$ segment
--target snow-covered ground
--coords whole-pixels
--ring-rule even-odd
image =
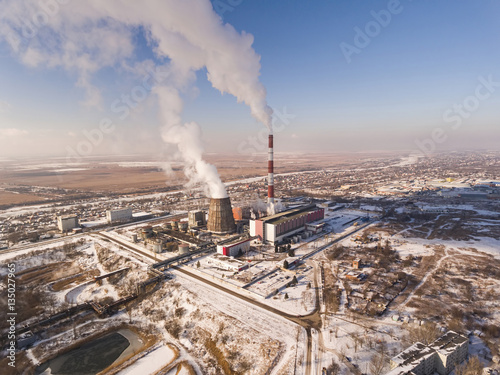
[[[119,375],[153,374],[157,373],[160,370],[172,362],[176,359],[176,354],[174,350],[167,345],[159,345],[149,352],[144,356],[127,368],[119,372]]]
[[[244,341],[247,348],[257,348],[268,339],[276,357],[263,356],[253,349],[251,368],[262,369],[274,358],[277,364],[276,370],[272,373],[278,374],[280,370],[286,372],[296,363],[296,354],[303,362],[305,346],[305,336],[297,325],[248,303],[193,280],[178,273],[175,278],[182,286],[173,286],[171,281],[164,282],[170,297],[152,301],[144,300],[144,307],[134,309],[131,318],[122,312],[106,320],[95,320],[106,327],[121,321],[126,322],[131,319],[138,325],[151,324],[150,315],[144,314],[150,307],[172,309],[171,301],[177,300],[185,316],[200,314],[196,325],[207,332],[215,334],[219,325],[232,319],[238,324],[233,323],[226,329],[232,341],[239,349]],[[98,260],[97,247],[107,248],[116,254],[129,258],[144,271],[150,261],[144,263],[141,259],[122,249],[118,246],[95,235],[84,235],[83,239],[86,243],[76,249],[87,256],[79,256],[76,262],[86,269],[98,269],[102,274],[110,269],[104,269]],[[116,287],[107,280],[103,280],[101,286],[91,281],[70,286],[56,293],[59,303],[67,302],[71,304],[94,301],[104,297],[110,297],[115,300],[121,297]],[[171,350],[162,344],[134,363],[130,368],[123,370],[121,374],[139,373],[144,374],[154,373],[168,365],[173,358]],[[163,342],[172,342],[181,349],[179,360],[186,361],[195,368],[197,373],[203,373],[197,362],[206,360],[206,355],[198,354],[199,344],[195,344],[182,332],[178,341],[165,332],[163,336]],[[18,262],[21,270],[54,261],[64,260],[65,256],[64,251],[57,249],[29,256],[33,251],[24,251],[25,258]],[[52,348],[56,348],[59,342],[70,343],[74,333],[70,330],[54,336],[46,341]],[[94,323],[88,322],[74,328],[83,330]],[[291,299],[286,303],[293,304],[294,293],[290,292]],[[166,322],[154,323],[161,329]],[[39,358],[33,356],[30,350],[33,362],[39,362]],[[34,246],[33,250],[43,250],[43,246]],[[5,254],[5,258],[14,257],[15,253]],[[117,263],[113,269],[121,267],[121,263]],[[204,319],[211,315],[210,321]]]
[[[201,316],[211,316],[212,322],[196,321],[196,325],[212,334],[216,333],[217,325],[231,318],[238,324],[229,332],[235,341],[236,337],[235,329],[241,331],[239,339],[246,340],[245,332],[256,332],[264,338],[281,343],[280,355],[276,359],[279,365],[274,369],[273,374],[286,373],[296,365],[304,364],[306,336],[303,329],[289,321],[249,303],[174,271],[175,281],[180,284],[179,288],[168,289],[167,297],[160,302],[170,307],[176,301],[184,310],[185,316],[190,317],[199,309]],[[213,268],[203,257],[192,261],[187,267],[211,281],[219,280],[222,285],[233,289],[282,311],[297,315],[304,315],[313,311],[315,306],[314,281],[313,260],[296,270],[276,270],[276,263],[271,261],[254,261],[247,272],[250,280],[269,274],[243,290],[247,282],[233,278],[233,273]],[[352,321],[342,305],[337,315],[323,316],[324,325],[321,331],[313,332],[313,344],[315,359],[313,367],[318,371],[330,364],[333,358],[338,362],[348,356],[364,373],[371,358],[375,353],[375,344],[385,340],[390,354],[403,350],[400,339],[404,328],[402,322],[393,322],[388,318],[373,320]],[[383,241],[388,240],[401,257],[433,255],[436,245],[441,245],[446,256],[450,251],[474,255],[478,251],[493,254],[500,258],[500,241],[487,237],[479,237],[471,241],[446,241],[404,237],[401,233],[392,236],[379,231]],[[204,362],[207,358],[199,353],[199,348],[184,331],[177,341],[167,333],[163,333],[162,344],[156,347],[120,374],[154,373],[168,365],[174,359],[175,353],[163,342],[173,342],[180,347],[180,355],[175,364],[185,360],[199,370],[196,363],[200,354]],[[107,272],[97,260],[96,246],[106,247],[122,257],[129,258],[144,271],[152,261],[130,253],[119,246],[96,235],[83,235],[86,244],[76,249],[89,255],[76,260],[83,269],[97,268],[102,273]],[[57,294],[59,302],[80,303],[109,296],[118,300],[119,294],[114,286],[105,280],[100,286],[90,282],[73,285]],[[332,213],[325,220],[335,231],[335,236],[341,236],[355,229],[351,222],[367,215],[363,211],[343,210]],[[50,254],[34,254],[24,259],[20,270],[43,264],[48,261],[63,261],[66,255],[60,250],[54,250]],[[304,255],[330,241],[334,236],[326,239],[320,234],[293,245],[296,255]],[[139,310],[134,310],[133,320],[143,324],[150,323],[150,317]],[[345,362],[342,366],[342,374],[349,374],[352,365]],[[480,339],[473,350],[479,352],[486,350]],[[0,254],[0,260],[7,261],[17,253]],[[49,246],[41,244],[33,246],[30,251],[41,251]],[[49,247],[61,246],[68,241],[77,241],[68,237]],[[127,235],[114,232],[115,238],[130,240]],[[284,287],[296,276],[299,285]],[[353,245],[350,237],[340,242],[348,247]],[[128,320],[126,314],[119,314],[115,319]],[[162,306],[156,301],[151,303],[153,309]],[[160,328],[169,321],[155,322]],[[270,296],[277,288],[278,295]],[[485,224],[497,225],[493,220]],[[264,366],[264,360],[257,365]],[[188,371],[184,367],[180,373]],[[147,300],[143,306],[148,307]]]

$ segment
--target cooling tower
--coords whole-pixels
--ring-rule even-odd
[[[212,198],[210,202],[207,227],[208,231],[218,234],[226,234],[235,232],[236,228],[232,210],[231,206],[230,197],[220,199]]]

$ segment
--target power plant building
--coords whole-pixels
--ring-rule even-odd
[[[262,218],[253,220],[250,220],[250,234],[252,237],[257,236],[264,242],[273,243],[280,242],[285,238],[299,232],[305,230],[307,224],[315,221],[324,219],[324,208],[320,208],[313,204],[307,206],[288,210],[277,214]]]
[[[57,221],[58,227],[61,232],[66,232],[79,227],[78,217],[75,215],[66,215],[62,216],[57,216]]]
[[[233,215],[230,198],[226,197],[227,198],[212,198],[210,202],[207,226],[207,230],[213,233],[218,234],[227,234],[234,233],[236,229],[235,221]]]
[[[132,209],[130,208],[122,208],[124,209],[107,210],[106,212],[106,216],[108,223],[116,222],[121,221],[126,221],[131,219],[132,217]]]

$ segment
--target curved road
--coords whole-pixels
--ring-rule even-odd
[[[322,343],[323,339],[321,334],[322,322],[321,313],[319,312],[320,302],[316,266],[314,263],[314,286],[316,303],[314,311],[307,315],[293,315],[274,308],[256,300],[200,276],[192,272],[187,268],[182,268],[178,266],[169,266],[173,269],[208,285],[218,289],[226,293],[267,311],[282,317],[302,327],[306,330],[307,338],[306,375],[311,375],[313,358],[312,351],[312,329],[315,329],[319,334],[318,338],[319,350],[324,352],[326,349]],[[327,248],[333,244],[342,240],[374,223],[370,221],[354,230],[335,239],[304,256],[301,258],[304,260],[314,255]],[[102,236],[110,240],[119,244],[137,254],[145,256],[156,261],[153,256],[130,246],[129,244],[113,237],[107,236],[103,233],[98,233]]]
[[[177,266],[171,266],[171,268],[178,272],[185,274],[212,287],[216,288],[232,296],[254,305],[267,311],[282,317],[306,329],[307,337],[306,375],[311,375],[312,353],[312,338],[311,329],[320,329],[322,322],[318,309],[320,304],[316,274],[316,269],[315,267],[314,280],[314,287],[316,291],[316,306],[313,312],[307,315],[300,316],[289,314],[246,296],[239,293],[189,271],[188,269]],[[149,254],[132,247],[125,242],[115,238],[111,238],[102,233],[98,233],[103,237],[112,241],[120,245],[137,254],[147,257],[156,261],[153,256]]]

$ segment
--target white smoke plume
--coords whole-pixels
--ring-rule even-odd
[[[252,219],[260,218],[266,215],[273,215],[283,211],[287,208],[282,203],[281,199],[275,198],[274,203],[265,202],[257,195],[255,195],[251,204],[251,215]]]
[[[177,145],[179,158],[184,164],[184,172],[189,180],[188,187],[193,187],[201,184],[205,190],[205,194],[213,198],[223,198],[227,197],[227,193],[218,173],[216,167],[203,160],[203,147],[200,127],[194,122],[182,124],[181,115],[183,104],[178,92],[170,87],[163,86],[155,88],[155,92],[159,99],[159,103],[169,103],[162,106],[162,114],[164,126],[162,129],[162,136],[165,142]]]
[[[70,1],[66,0],[2,0],[2,25],[0,29],[0,37],[5,40],[23,63],[30,66],[61,67],[77,75],[77,86],[86,90],[86,104],[99,106],[101,101],[100,91],[92,81],[93,74],[105,67],[111,67],[129,70],[127,59],[134,57],[134,31],[140,27],[144,29],[158,59],[168,58],[169,77],[152,89],[157,96],[163,122],[161,134],[165,142],[175,144],[185,165],[185,172],[190,181],[190,185],[204,184],[209,195],[216,198],[226,197],[226,192],[215,167],[202,160],[203,150],[199,125],[193,123],[183,124],[181,119],[182,107],[181,93],[192,85],[196,71],[206,67],[207,79],[222,93],[228,93],[236,97],[237,101],[249,106],[253,117],[270,129],[272,111],[266,102],[266,90],[259,80],[260,70],[260,57],[252,48],[253,36],[244,32],[239,33],[230,24],[224,24],[219,16],[215,13],[209,0],[105,0]]]
[[[275,198],[274,203],[267,202],[267,214],[269,215],[273,215],[283,211],[287,209],[286,208],[284,204],[282,203],[281,199]]]

